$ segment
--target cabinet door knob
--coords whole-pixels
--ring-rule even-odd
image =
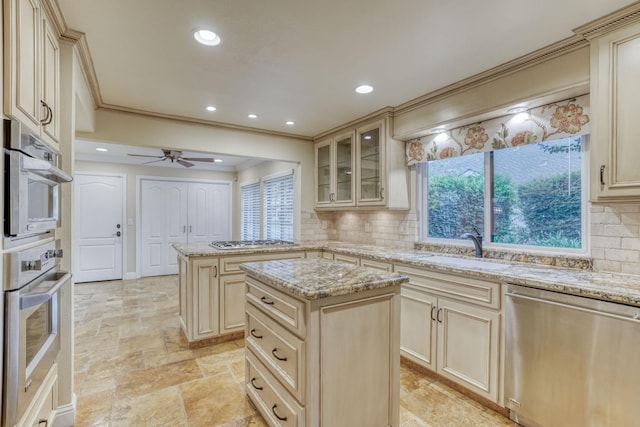
[[[601,165],[600,168],[600,183],[601,185],[605,185],[604,179],[604,175],[605,165]]]

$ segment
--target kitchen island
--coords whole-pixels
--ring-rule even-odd
[[[246,393],[270,426],[399,426],[400,306],[400,285],[409,279],[405,276],[323,259],[304,259],[245,263],[239,267],[246,272]]]

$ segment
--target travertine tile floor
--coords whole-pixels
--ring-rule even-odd
[[[264,422],[248,402],[243,392],[244,370],[244,340],[238,340],[189,351],[181,334],[177,317],[178,297],[176,275],[137,280],[88,283],[75,285],[75,391],[78,396],[76,426],[188,426],[193,427],[234,426],[265,426]],[[433,426],[512,426],[516,424],[442,384],[401,366],[401,423],[402,427]]]

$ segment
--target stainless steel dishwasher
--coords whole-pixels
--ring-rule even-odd
[[[640,426],[640,308],[582,297],[512,285],[506,285],[506,349],[505,372],[505,404],[511,411],[511,419],[525,426],[564,427]]]

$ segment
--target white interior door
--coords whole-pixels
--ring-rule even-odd
[[[75,231],[76,239],[74,264],[75,268],[75,282],[82,282],[123,279],[124,188],[124,177],[120,176],[95,175],[87,174],[76,174],[74,178],[75,210]]]
[[[231,193],[230,184],[222,183],[204,183],[197,182],[193,183],[189,183],[188,214],[188,242],[209,242],[217,240],[231,240],[231,216],[230,212],[231,204]]]
[[[141,180],[141,213],[140,217],[141,237],[141,276],[150,276],[170,274],[177,274],[177,262],[176,253],[170,245],[175,242],[186,241],[187,212],[187,194],[188,184],[183,182],[170,182],[151,180]]]

